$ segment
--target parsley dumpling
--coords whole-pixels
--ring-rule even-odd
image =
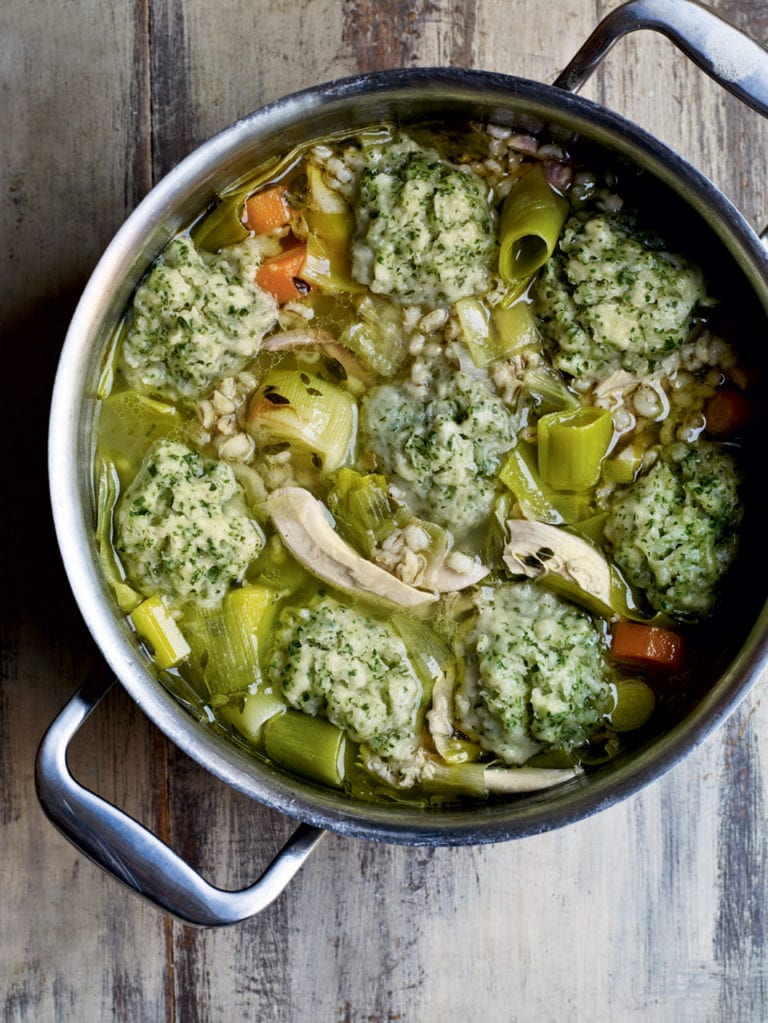
[[[210,257],[199,253],[188,237],[182,236],[173,240],[136,291],[130,321],[123,344],[121,364],[128,383],[141,393],[159,396],[172,401],[193,401],[202,397],[221,379],[242,370],[259,351],[264,334],[275,323],[277,310],[274,298],[261,290],[252,280],[262,257],[258,246],[250,242],[240,246],[237,253]]]
[[[258,554],[263,545],[263,535],[259,527],[248,514],[243,494],[231,467],[225,462],[208,459],[178,441],[162,440],[151,448],[116,509],[116,546],[131,580],[146,594],[161,593],[181,602],[191,601],[202,606],[213,606],[221,601],[233,581],[241,579],[249,562]]]
[[[735,558],[743,511],[739,493],[739,479],[733,457],[720,446],[704,441],[684,449],[658,461],[633,484],[622,489],[609,505],[605,534],[612,546],[614,559],[633,584],[644,592],[652,607],[681,619],[696,620],[710,613],[714,604],[718,585]]]
[[[411,304],[453,303],[462,298],[482,293],[488,288],[496,250],[495,221],[488,199],[488,188],[472,170],[451,164],[434,150],[422,148],[406,137],[399,141],[367,148],[360,183],[360,193],[356,208],[357,236],[352,247],[353,277],[374,292]]]
[[[576,377],[603,379],[618,368],[642,374],[689,339],[694,308],[707,301],[701,269],[680,255],[665,250],[658,238],[640,229],[636,217],[623,212],[604,213],[592,211],[577,213],[567,222],[556,253],[545,266],[535,288],[535,307],[543,332],[553,347],[552,361],[562,371]]]
[[[361,424],[373,452],[389,478],[403,489],[416,512],[453,531],[457,538],[463,537],[487,520],[499,491],[497,476],[504,454],[516,444],[516,436],[513,417],[500,398],[483,383],[443,362],[437,362],[425,387],[426,393],[387,383],[372,389],[362,401]]]
[[[606,655],[606,639],[598,624],[589,614],[535,582],[510,582],[480,591],[476,613],[459,645],[460,662],[464,665],[455,700],[458,726],[509,765],[521,765],[537,752],[553,748],[570,749],[580,746],[596,731],[613,704]]]
[[[325,716],[363,746],[363,759],[373,772],[395,777],[413,770],[419,743],[424,694],[422,684],[413,666],[406,644],[387,620],[377,618],[321,592],[299,610],[288,609],[281,615],[271,656],[271,676],[290,706],[309,714]]]

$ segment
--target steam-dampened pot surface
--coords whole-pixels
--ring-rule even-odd
[[[610,1004],[627,1007],[625,1016],[642,1018],[643,1007],[656,1000],[672,1006],[677,998],[679,975],[705,977],[697,989],[705,1013],[727,1015],[727,980],[740,991],[742,1008],[746,1001],[744,991],[751,992],[755,1007],[759,1005],[761,979],[749,967],[760,954],[760,914],[746,898],[745,877],[760,872],[760,846],[746,819],[746,827],[736,828],[736,805],[748,791],[752,814],[760,818],[759,784],[747,787],[757,761],[760,713],[758,705],[750,720],[741,716],[727,727],[726,737],[733,743],[696,753],[698,768],[689,772],[688,762],[680,766],[674,774],[638,799],[568,831],[486,850],[439,850],[426,857],[406,851],[330,841],[319,855],[318,873],[303,879],[261,923],[242,933],[239,940],[248,946],[233,956],[235,936],[219,935],[215,942],[208,936],[185,936],[181,930],[171,944],[178,974],[192,983],[180,984],[177,1009],[215,1017],[226,1012],[299,1019],[308,1004],[310,983],[330,1018],[343,1012],[345,1002],[349,1003],[348,1016],[355,1019],[365,1012],[377,1011],[382,1018],[399,1011],[404,1018],[423,1018],[442,1004],[471,1008],[460,980],[453,980],[440,966],[446,915],[470,945],[473,940],[484,954],[474,960],[472,973],[481,989],[484,969],[498,977],[492,994],[479,995],[479,1004],[490,1014],[504,1012],[509,998],[523,991],[520,976],[498,978],[499,954],[493,938],[504,933],[508,943],[513,922],[528,921],[528,937],[519,952],[534,959],[537,945],[542,952],[555,944],[573,957],[573,947],[583,945],[583,918],[594,919],[596,910],[603,916],[620,903],[624,907],[607,935],[594,935],[594,957],[585,958],[567,990],[580,985],[585,997],[600,998],[610,972],[614,977]],[[163,983],[159,968],[137,949],[155,942],[160,950],[162,925],[154,918],[126,900],[96,875],[89,874],[89,884],[82,880],[91,868],[85,865],[79,874],[82,887],[68,876],[75,855],[53,835],[41,829],[35,840],[37,863],[43,858],[47,870],[35,872],[36,887],[55,881],[58,892],[80,892],[73,913],[82,935],[86,924],[92,929],[88,941],[101,945],[108,973],[118,961],[115,953],[119,934],[100,920],[101,907],[132,916],[136,938],[123,945],[123,963],[132,961],[142,983],[124,995],[99,992],[87,988],[79,979],[84,976],[85,962],[69,943],[63,953],[58,950],[55,969],[61,968],[65,986],[84,1015],[96,1005],[96,1013],[114,1004],[113,998],[131,999],[136,1012],[145,1014],[161,1004]],[[206,816],[205,833],[212,837],[210,866],[226,882],[221,864],[222,837],[232,826],[223,807],[237,805],[243,818],[236,825],[244,844],[235,840],[233,848],[253,850],[259,830],[281,828],[284,824],[221,788],[171,750],[163,753],[162,742],[157,740],[159,754],[173,763],[170,803],[174,830],[188,835],[187,851],[199,846],[198,824]],[[24,693],[15,706],[11,739],[15,746],[25,736],[36,735],[78,678],[82,659],[72,642],[80,627],[74,614],[59,634],[57,625],[46,643],[60,642],[72,667],[68,682],[53,692],[44,712],[40,710],[40,689]],[[52,951],[57,933],[61,935],[64,921],[49,908],[45,934],[39,921],[27,923],[13,908],[22,905],[23,891],[18,890],[5,912],[13,914],[13,930],[19,937],[12,946],[24,947],[32,943],[42,961],[53,967]],[[512,66],[510,53],[497,60],[491,43],[486,50],[475,50],[476,63],[545,78],[576,46],[564,48],[561,33],[552,31],[550,46],[542,48],[538,39],[519,49],[522,63],[524,51],[556,54],[545,68],[541,57],[530,61],[530,68]],[[345,967],[343,950],[364,932],[355,919],[370,919],[372,887],[357,880],[364,865],[366,877],[385,887],[390,899],[386,905],[375,903],[383,922],[367,929],[373,932],[375,951],[358,957],[359,974]],[[675,916],[690,922],[678,930],[677,958],[652,954],[648,974],[625,979],[620,966],[635,957],[649,933],[657,940],[654,947],[661,947],[660,933]],[[137,731],[142,743],[153,735],[127,703],[115,699],[120,717],[117,726],[95,722],[95,729],[108,731],[107,749],[125,748],[126,736]],[[119,763],[119,785],[125,785],[141,775],[148,779],[146,792],[132,801],[137,812],[152,815],[147,801],[156,798],[157,767],[145,766],[152,758],[143,752],[142,757],[128,753],[130,773]],[[682,76],[697,99],[696,111],[726,111],[739,125],[739,114],[714,91],[678,67],[669,73],[668,93],[680,87],[677,78]],[[20,966],[15,970],[12,1007],[23,1004],[18,992],[28,992],[27,1007],[16,1014],[30,1018],[52,1004],[52,997],[36,987],[35,975]],[[325,953],[317,960],[316,927],[301,927],[299,921],[325,918],[331,901],[340,917],[334,931],[340,942],[339,951]],[[416,961],[394,960],[391,983],[377,986],[381,958],[397,936],[416,937]],[[720,182],[733,182],[727,190],[735,195],[740,183],[716,150],[709,160],[711,141],[702,141],[703,152],[689,151]],[[557,1003],[558,993],[553,996],[551,979],[548,983],[534,975],[526,981],[528,1004],[540,1007],[545,1017]],[[61,667],[52,653],[44,665],[25,654],[23,680],[34,671],[36,678]],[[416,61],[423,63],[443,62],[442,34],[431,40],[426,26],[424,46],[435,47]],[[725,901],[709,900],[713,877],[718,880],[717,892],[729,890],[731,903],[743,907],[734,926]],[[278,71],[277,83],[286,87],[273,89],[269,97],[327,76],[319,66],[307,80],[283,83],[284,71]],[[405,991],[420,969],[427,973],[417,998],[423,999],[421,1011],[411,995],[406,1003]],[[560,913],[560,899],[583,907],[577,935],[572,916]],[[14,849],[25,849],[31,840],[20,824],[12,825]],[[94,245],[93,256],[108,238],[114,222],[95,246],[90,231],[81,230],[81,244]],[[231,878],[232,883],[250,878],[256,855]],[[181,772],[191,774],[191,786],[199,788],[200,795],[196,801],[181,792],[187,780]],[[652,63],[668,54],[660,44],[645,44]],[[493,15],[502,21],[507,15],[495,9],[479,13],[478,38],[483,38],[482,19]],[[38,618],[26,619],[22,636],[38,636],[38,631],[28,622],[43,621],[41,611],[34,610]],[[736,759],[746,770],[739,775],[724,772],[724,761]],[[544,896],[535,884],[543,867],[553,880],[546,885]],[[481,879],[467,887],[468,858],[478,861],[472,868]],[[221,125],[207,113],[199,137]],[[316,975],[313,967],[309,977],[297,965],[310,959],[318,963]],[[93,787],[110,792],[102,767]],[[190,9],[186,31],[195,33],[201,28]],[[347,39],[365,38],[358,22],[356,34],[351,23],[347,28]],[[341,40],[341,26],[324,26],[332,40]],[[207,45],[215,48],[220,37],[206,29]],[[285,970],[288,981],[280,981],[281,992],[276,1001],[271,996]],[[252,103],[249,93],[247,104],[232,103],[232,116]],[[543,31],[540,21],[534,19],[524,31]],[[660,867],[663,836],[667,836],[665,865]],[[91,891],[95,882],[100,904],[94,909]],[[760,128],[750,117],[749,130],[757,137]],[[218,826],[211,827],[211,814],[221,814]],[[629,74],[620,61],[613,74]],[[685,1017],[681,995],[676,1018]],[[650,87],[630,90],[634,96],[647,93]],[[244,969],[255,984],[241,983]],[[641,118],[644,107],[634,116],[651,125],[651,117]],[[366,991],[360,977],[370,977],[372,983]],[[84,757],[80,772],[93,769]],[[437,22],[441,28],[447,24],[449,12],[440,12],[446,20]],[[709,169],[722,165],[722,179]],[[353,70],[342,59],[339,71]],[[653,824],[661,819],[676,823],[663,826]],[[564,982],[560,1005],[567,1005]],[[134,722],[134,732],[128,732],[125,721]],[[60,956],[67,956],[68,969],[63,969]],[[461,969],[453,971],[466,980],[469,975]],[[34,590],[35,606],[39,610],[39,591]],[[577,42],[590,25],[581,25]],[[39,714],[41,719],[33,727],[28,722]],[[669,893],[666,901],[656,894],[659,890]],[[250,821],[259,825],[250,837]],[[19,766],[12,766],[13,777],[18,777]],[[197,954],[194,958],[186,954],[191,946]],[[182,808],[195,803],[194,813]],[[393,53],[406,61],[410,54]],[[719,841],[720,873],[716,864]],[[451,46],[461,48],[454,35]],[[269,834],[260,840],[268,847]],[[570,864],[564,879],[563,863]],[[15,964],[17,952],[8,952]],[[629,842],[627,833],[639,836]],[[81,177],[72,179],[82,188]],[[574,10],[572,19],[584,15]],[[80,651],[88,649],[81,639]],[[59,919],[58,929],[49,925]],[[475,926],[485,917],[483,928]],[[691,116],[686,108],[682,117]]]

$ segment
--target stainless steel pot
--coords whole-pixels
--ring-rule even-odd
[[[538,123],[563,136],[576,134],[643,170],[646,179],[683,217],[703,231],[721,266],[728,265],[764,318],[768,312],[768,256],[759,239],[731,203],[695,169],[644,131],[605,109],[574,94],[617,39],[636,28],[651,28],[665,33],[714,78],[764,115],[768,115],[768,53],[692,0],[632,0],[608,15],[552,87],[510,76],[466,70],[414,69],[365,75],[314,87],[254,112],[205,143],[155,187],[125,223],[104,254],[84,292],[67,335],[56,380],[50,424],[50,482],[56,530],[67,573],[82,613],[111,670],[94,673],[52,724],[40,748],[37,765],[38,796],[51,821],[88,856],[142,896],[186,922],[204,926],[230,924],[260,911],[280,893],[327,829],[371,840],[420,845],[488,843],[530,835],[576,821],[624,798],[668,770],[717,727],[744,696],[768,660],[768,611],[762,590],[753,595],[748,621],[719,659],[702,699],[675,726],[626,758],[618,759],[568,786],[494,805],[430,810],[362,804],[289,776],[239,750],[193,719],[153,677],[100,572],[95,544],[90,482],[96,380],[110,334],[138,280],[174,234],[208,204],[215,192],[265,160],[311,138],[384,120],[403,121],[456,115],[509,124]],[[168,738],[218,777],[257,800],[302,822],[259,882],[239,892],[225,892],[210,885],[153,834],[73,779],[66,766],[67,745],[116,677]]]

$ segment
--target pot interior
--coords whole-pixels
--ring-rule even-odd
[[[363,803],[288,775],[217,735],[156,681],[102,575],[95,543],[92,468],[97,387],[113,332],[137,283],[171,238],[210,205],[218,193],[231,189],[250,171],[309,141],[379,123],[487,121],[528,132],[541,130],[566,146],[574,140],[594,154],[595,163],[623,166],[626,187],[637,192],[645,209],[653,209],[671,247],[694,253],[707,278],[738,312],[737,347],[758,375],[764,373],[768,332],[768,262],[758,239],[726,198],[693,168],[646,133],[591,102],[538,83],[488,73],[419,68],[365,76],[317,87],[279,101],[241,120],[196,150],[155,188],[130,217],[106,251],[84,293],[67,336],[55,388],[50,431],[50,474],[55,521],[63,558],[78,604],[102,652],[131,695],[173,742],[223,780],[273,808],[320,826],[371,839],[418,844],[491,842],[531,834],[574,821],[629,795],[673,766],[726,718],[761,671],[766,657],[765,557],[756,471],[745,495],[746,516],[740,556],[727,581],[717,614],[704,633],[695,690],[630,751],[560,788],[485,804],[424,809]],[[747,459],[760,465],[756,449]]]

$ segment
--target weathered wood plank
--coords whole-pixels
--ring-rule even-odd
[[[45,475],[46,407],[60,345],[79,290],[114,230],[148,187],[148,133],[143,99],[146,43],[139,4],[122,8],[74,2],[53,19],[36,4],[4,4],[0,12],[3,160],[0,169],[4,194],[1,317],[6,390],[5,413],[14,440],[4,448],[3,575],[3,650],[0,727],[3,893],[0,903],[0,1003],[5,1021],[101,1019],[113,1008],[120,1018],[161,1018],[165,1008],[165,922],[122,893],[51,828],[38,808],[33,785],[34,752],[45,728],[83,677],[95,653],[70,597],[53,538]],[[79,765],[95,788],[111,791],[149,821],[155,821],[157,792],[144,784],[155,749],[155,733],[123,694],[100,711],[90,733],[94,747]]]

